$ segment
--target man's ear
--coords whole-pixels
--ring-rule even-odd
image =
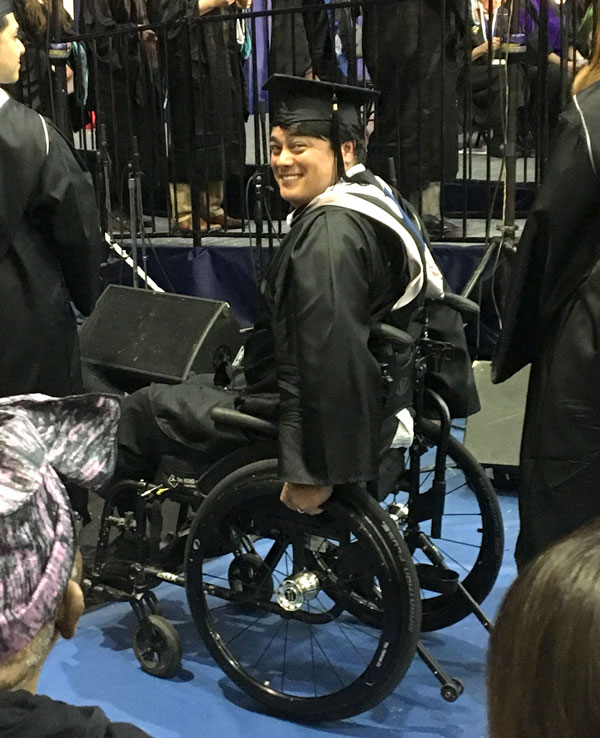
[[[355,145],[354,141],[347,141],[342,143],[341,148],[342,153],[342,157],[344,164],[346,170],[353,166],[355,162]]]
[[[62,636],[67,639],[72,638],[75,634],[78,622],[84,610],[84,600],[83,593],[79,584],[73,580],[70,580],[65,591],[64,597],[57,614],[56,623],[57,628]]]

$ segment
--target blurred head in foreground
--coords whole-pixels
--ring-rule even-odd
[[[488,697],[490,738],[597,738],[600,734],[600,701],[597,696],[600,678],[600,520],[580,529],[544,552],[530,564],[510,587],[502,603],[491,638],[488,666]]]

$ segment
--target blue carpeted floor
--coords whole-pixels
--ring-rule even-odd
[[[452,674],[464,682],[465,692],[456,703],[447,703],[442,700],[437,682],[418,657],[396,690],[386,701],[369,712],[349,720],[318,726],[296,725],[267,716],[230,682],[213,662],[198,638],[189,614],[184,591],[172,585],[162,585],[157,591],[165,614],[175,625],[181,637],[184,655],[183,668],[174,680],[162,680],[145,674],[140,668],[131,647],[135,617],[127,604],[107,605],[85,615],[73,641],[61,641],[49,658],[40,681],[39,692],[79,705],[99,704],[112,719],[133,722],[157,738],[204,737],[234,738],[268,734],[293,738],[321,734],[356,738],[386,736],[404,738],[486,738],[485,682],[486,632],[473,615],[447,630],[423,635],[423,642]],[[516,497],[502,496],[500,500],[506,529],[505,561],[495,589],[486,602],[485,610],[493,616],[504,590],[516,575],[512,555],[518,522]]]

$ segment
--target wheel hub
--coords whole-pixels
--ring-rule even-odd
[[[403,504],[398,503],[394,503],[389,505],[387,511],[391,518],[398,524],[404,523],[408,516],[409,512],[408,506]]]
[[[281,582],[277,589],[277,600],[282,609],[289,612],[294,612],[300,609],[304,603],[313,599],[317,596],[320,590],[320,582],[318,576],[313,572],[304,571]]]

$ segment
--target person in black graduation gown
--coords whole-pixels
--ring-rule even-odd
[[[166,71],[167,114],[170,126],[170,170],[172,174],[171,195],[172,214],[183,232],[193,230],[192,210],[197,208],[202,218],[201,229],[240,228],[243,222],[226,213],[223,204],[226,182],[230,176],[243,176],[245,161],[245,121],[248,115],[245,85],[235,19],[212,21],[219,16],[231,16],[240,8],[245,8],[250,0],[147,0],[149,20],[153,23],[167,24],[166,32],[160,32],[159,45],[163,58],[162,69]],[[197,201],[192,208],[192,182],[195,178],[197,187]],[[200,17],[207,17],[212,22],[197,22]]]
[[[295,208],[290,217],[291,226],[261,284],[262,316],[245,343],[243,377],[235,376],[230,389],[242,388],[240,392],[218,389],[199,377],[177,386],[154,385],[124,399],[119,437],[118,477],[152,478],[162,454],[183,455],[202,464],[248,441],[242,434],[219,432],[209,418],[214,405],[246,408],[256,395],[278,399],[279,473],[285,481],[283,499],[292,508],[315,513],[331,491],[331,485],[372,480],[377,476],[383,415],[380,366],[368,347],[371,324],[387,317],[392,309],[409,309],[421,295],[424,283],[422,256],[427,265],[429,290],[441,292],[441,277],[414,224],[391,195],[388,187],[360,164],[362,130],[353,100],[364,100],[365,90],[276,75],[267,85],[276,102],[271,99],[271,165],[282,196]],[[468,360],[458,378],[459,391],[452,397],[452,413],[458,416],[475,410],[469,382],[470,364]],[[339,157],[334,156],[331,89],[350,98],[340,109]]]
[[[14,4],[15,14],[25,47],[25,53],[22,58],[19,79],[10,94],[17,100],[45,116],[52,117],[54,110],[54,77],[48,54],[48,10],[46,5],[38,0],[15,0]],[[72,33],[72,22],[66,11],[61,7],[60,20],[63,37],[68,38]],[[72,74],[72,69],[67,63],[67,76]]]
[[[458,169],[458,110],[457,106],[458,38],[465,25],[463,0],[449,0],[445,3],[422,0],[379,0],[363,7],[363,34],[362,39],[364,60],[374,85],[382,94],[378,103],[374,130],[369,142],[368,165],[378,175],[388,177],[389,159],[393,159],[399,188],[403,196],[420,207],[430,236],[459,236],[459,228],[450,223],[442,224],[440,218],[440,183],[454,179]]]
[[[600,475],[600,266],[600,45],[597,45],[592,62],[575,80],[573,101],[561,116],[560,127],[546,171],[545,179],[529,216],[516,253],[504,309],[503,326],[493,361],[493,381],[500,384],[529,363],[531,367],[521,453],[519,504],[521,525],[515,556],[519,570],[538,553],[600,513],[598,482]]]
[[[502,37],[508,32],[507,15],[508,11],[499,0],[492,0],[492,15],[489,14],[489,4],[479,0],[473,8],[472,17],[473,24],[470,39],[472,47],[470,55],[471,63],[469,70],[463,70],[462,78],[469,78],[469,89],[464,92],[471,97],[471,121],[475,128],[484,132],[491,156],[501,155],[504,139],[504,130],[503,126],[505,101],[506,73],[505,61],[496,58]]]
[[[356,31],[353,17],[356,9],[344,8],[327,9],[325,0],[304,0],[300,3],[296,0],[272,0],[272,10],[281,10],[288,9],[290,13],[275,14],[272,18],[269,52],[269,69],[271,73],[281,73],[327,81],[356,83],[357,79]],[[306,7],[301,12],[291,12],[301,4]]]
[[[0,396],[38,392],[54,395],[72,394],[82,390],[76,320],[70,305],[70,300],[86,316],[93,309],[99,286],[99,269],[101,254],[94,190],[88,173],[84,171],[71,148],[54,127],[37,113],[13,100],[0,87]],[[10,84],[17,80],[23,47],[17,36],[18,26],[13,14],[7,11],[8,0],[1,0],[4,11],[0,18],[0,84]]]
[[[82,0],[80,8],[79,29],[82,34],[103,34],[87,41],[90,76],[90,105],[95,111],[98,131],[106,130],[107,153],[110,160],[110,183],[111,205],[115,219],[129,215],[128,177],[130,164],[142,168],[141,180],[144,203],[151,211],[153,202],[164,202],[166,195],[166,163],[162,103],[156,34],[150,30],[139,32],[137,27],[149,25],[147,0]],[[134,137],[136,137],[139,160],[135,156]]]

